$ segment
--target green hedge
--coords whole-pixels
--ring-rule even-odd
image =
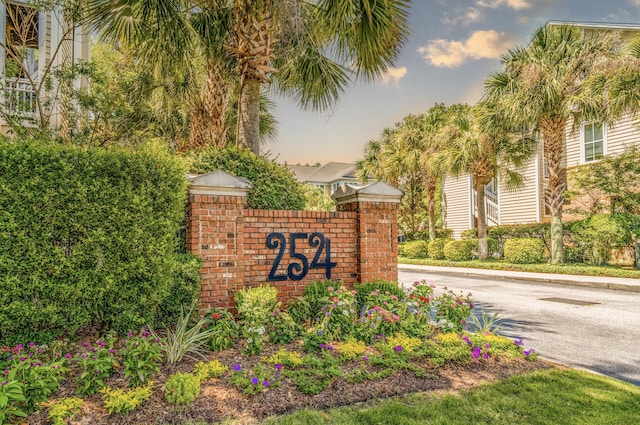
[[[219,170],[225,171],[237,177],[244,177],[252,183],[253,187],[247,196],[247,204],[248,208],[263,209],[300,210],[305,209],[306,201],[304,189],[287,168],[273,161],[261,156],[256,155],[246,149],[235,147],[229,147],[221,149],[209,149],[200,151],[194,154],[194,158],[191,168],[191,172],[203,174]]]
[[[65,333],[72,334],[82,326],[90,325],[124,331],[155,322],[172,288],[178,260],[176,256],[177,233],[183,219],[186,196],[185,170],[169,155],[143,150],[136,154],[118,150],[86,150],[70,146],[45,145],[23,140],[11,142],[2,140],[0,144],[0,288],[0,345],[33,340],[44,342]]]
[[[429,242],[428,247],[429,258],[434,259],[445,259],[444,250],[444,246],[451,240],[443,238],[438,238],[434,240]]]
[[[402,247],[402,251],[403,255],[409,258],[428,258],[428,243],[423,240],[417,240],[415,241],[411,241],[404,243]]]
[[[444,247],[443,252],[446,259],[452,261],[462,261],[471,260],[473,257],[473,253],[477,248],[477,238],[472,240],[452,240],[448,242]]]
[[[542,262],[545,246],[544,244],[540,239],[528,238],[516,238],[505,241],[504,250],[504,257],[506,261],[518,264],[530,264]]]
[[[429,241],[429,230],[420,230],[422,231],[409,232],[404,235],[406,241],[421,240]],[[449,239],[453,238],[453,229],[449,229],[437,228],[436,231],[436,238]]]

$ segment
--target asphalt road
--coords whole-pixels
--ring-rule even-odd
[[[616,290],[589,288],[533,282],[528,282],[417,271],[399,271],[399,282],[407,284],[424,279],[436,285],[436,295],[444,286],[456,292],[472,293],[475,315],[482,310],[491,314],[497,311],[503,320],[499,334],[513,338],[523,338],[526,348],[533,348],[544,357],[569,366],[587,369],[629,382],[640,386],[640,293]]]

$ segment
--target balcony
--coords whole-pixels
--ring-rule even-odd
[[[30,80],[25,78],[3,78],[4,98],[4,111],[6,115],[18,117],[26,119],[35,117],[37,112],[37,107],[36,94]]]

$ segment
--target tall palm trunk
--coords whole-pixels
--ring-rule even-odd
[[[547,163],[549,177],[548,182],[548,186],[545,190],[545,203],[549,208],[551,212],[551,260],[552,264],[562,264],[564,260],[562,210],[564,199],[563,195],[566,188],[566,171],[563,165],[564,146],[565,142],[564,138],[566,121],[559,117],[550,117],[542,120],[540,124],[544,142],[544,156]]]
[[[435,198],[437,189],[437,185],[436,178],[432,175],[428,175],[425,179],[425,187],[427,194],[427,201],[429,233],[429,237],[431,241],[436,239],[436,235],[435,210],[436,202]]]
[[[235,48],[238,63],[237,68],[240,75],[240,95],[238,117],[237,144],[248,148],[256,154],[260,154],[259,126],[260,112],[260,85],[269,83],[268,73],[276,70],[270,67],[272,60],[272,44],[276,41],[273,32],[271,13],[271,1],[238,0],[234,10],[235,17],[234,30],[237,44]]]
[[[479,240],[478,244],[479,256],[479,260],[486,260],[488,256],[488,244],[486,222],[485,193],[485,184],[481,179],[474,178],[474,182],[477,198],[476,207],[477,205],[478,236]]]
[[[254,153],[260,155],[259,123],[260,115],[260,92],[261,82],[254,78],[248,78],[242,85],[242,90],[240,95],[238,123],[238,144],[248,148]]]
[[[189,136],[187,142],[179,148],[184,151],[206,146],[213,146],[220,147],[226,145],[226,137],[227,129],[225,120],[229,99],[229,85],[222,74],[219,64],[212,62],[207,65],[207,74],[204,92],[197,100],[191,111],[190,121]]]

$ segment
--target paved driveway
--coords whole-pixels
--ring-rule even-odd
[[[527,348],[531,347],[547,358],[567,365],[588,369],[640,385],[640,293],[617,290],[590,288],[548,283],[507,280],[488,277],[478,277],[409,270],[400,270],[399,281],[408,284],[423,278],[437,286],[436,292],[445,286],[455,291],[471,292],[474,300],[474,314],[478,314],[481,309],[489,313],[497,311],[504,320],[500,333],[511,338],[523,337]]]

